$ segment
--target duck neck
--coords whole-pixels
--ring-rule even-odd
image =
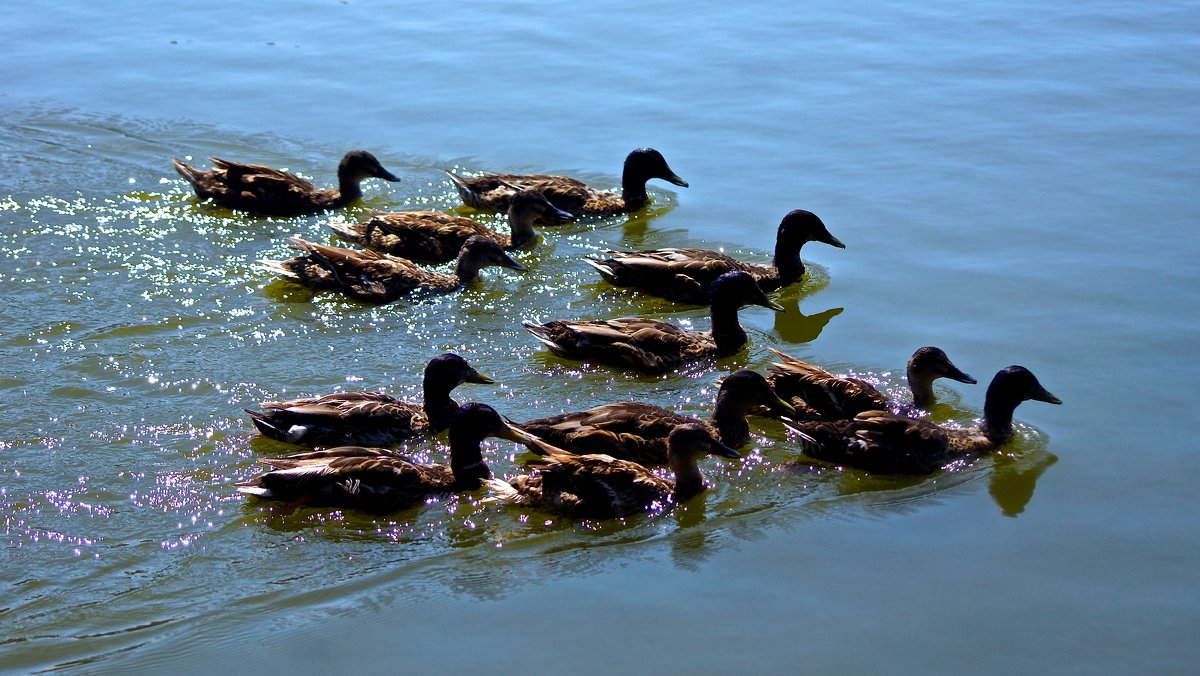
[[[622,195],[626,212],[640,209],[648,200],[646,185],[648,178],[640,172],[631,167],[627,165],[623,168],[622,183]]]
[[[786,285],[793,283],[802,278],[805,272],[805,267],[800,257],[800,247],[781,241],[777,241],[772,264],[779,276],[781,284]]]
[[[921,408],[925,408],[933,404],[935,399],[933,391],[933,382],[935,378],[928,375],[916,372],[911,367],[907,371],[907,379],[913,398],[913,405]]]
[[[473,429],[457,430],[452,428],[449,435],[450,449],[450,466],[454,479],[455,488],[461,490],[469,490],[478,488],[483,480],[491,476],[490,470],[482,457],[481,442],[478,431]]]
[[[677,502],[682,502],[700,493],[705,490],[704,478],[697,464],[696,458],[687,454],[682,457],[672,453],[670,457],[670,463],[675,476],[675,483],[674,496]]]
[[[439,383],[433,383],[426,381],[424,385],[423,406],[432,432],[437,433],[448,427],[452,415],[458,408],[457,404],[449,395],[450,389]]]
[[[361,198],[362,194],[360,183],[360,179],[354,176],[348,171],[339,170],[339,184],[337,201],[339,205],[344,205]]]
[[[717,301],[711,306],[711,331],[713,339],[716,344],[718,355],[728,355],[737,352],[748,340],[748,336],[739,323],[737,305],[724,303]]]
[[[997,400],[993,397],[985,401],[984,414],[984,421],[981,428],[986,437],[995,444],[999,445],[1009,440],[1013,434],[1012,421],[1014,411],[1020,402],[1007,399]]]
[[[462,252],[458,257],[455,270],[455,276],[459,285],[466,285],[476,279],[482,266],[478,260],[466,252]]]
[[[712,417],[713,426],[717,429],[720,441],[726,445],[736,447],[741,445],[749,439],[750,429],[746,416],[749,406],[748,400],[731,395],[728,391],[721,389],[718,393]]]
[[[510,229],[510,247],[517,248],[522,246],[536,238],[536,232],[533,227],[533,223],[536,218],[536,213],[528,213],[511,210],[508,215],[508,221]]]

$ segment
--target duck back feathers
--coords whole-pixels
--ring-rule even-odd
[[[384,168],[372,154],[362,149],[347,152],[338,165],[338,189],[318,189],[310,182],[294,174],[262,165],[247,164],[212,158],[214,169],[206,171],[199,170],[177,159],[173,160],[174,169],[190,183],[199,198],[213,200],[216,204],[228,208],[267,216],[294,216],[310,214],[341,207],[361,197],[360,181],[373,177],[395,182],[400,180]]]

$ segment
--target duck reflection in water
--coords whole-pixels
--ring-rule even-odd
[[[1004,516],[1015,518],[1023,513],[1035,490],[1037,481],[1046,470],[1057,462],[1057,456],[1043,449],[1037,449],[1031,452],[1019,455],[999,454],[995,456],[994,466],[988,489],[990,495]]]
[[[788,294],[789,297],[780,297],[775,300],[786,309],[783,313],[776,313],[774,325],[776,331],[785,342],[796,344],[812,342],[816,340],[832,318],[842,313],[845,309],[840,307],[828,309],[818,313],[810,315],[803,314],[799,307],[799,296]]]

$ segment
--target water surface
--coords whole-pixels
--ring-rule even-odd
[[[384,2],[305,2],[261,17],[234,3],[157,10],[72,4],[11,16],[0,29],[10,64],[0,94],[0,346],[0,498],[4,522],[1,667],[17,671],[213,670],[454,667],[578,668],[583,671],[1115,671],[1187,672],[1196,660],[1196,421],[1185,409],[1196,383],[1196,214],[1197,4],[885,4],[851,8],[824,2],[786,11],[766,3],[681,7],[610,2],[564,12],[537,3],[398,9]],[[424,361],[445,349],[460,352],[498,384],[464,386],[456,396],[488,402],[516,420],[630,397],[707,416],[720,373],[769,365],[772,346],[839,372],[862,373],[901,397],[904,360],[921,344],[937,344],[982,383],[1008,363],[1026,364],[1065,405],[1022,405],[1018,440],[1002,453],[956,471],[899,481],[807,467],[778,423],[760,420],[747,462],[705,461],[713,490],[673,512],[612,523],[575,523],[479,502],[483,494],[447,497],[383,518],[335,510],[286,510],[239,498],[231,484],[256,472],[258,458],[294,449],[257,437],[242,410],[262,400],[369,387],[417,397]],[[333,217],[355,218],[367,209],[454,208],[458,201],[440,169],[551,171],[615,187],[624,154],[640,144],[657,147],[691,188],[652,183],[653,204],[640,214],[558,227],[521,258],[526,275],[492,269],[467,293],[371,308],[271,279],[254,261],[288,255],[287,235],[327,241],[326,217],[258,220],[201,204],[170,168],[170,157],[223,157],[289,167],[327,186],[345,149],[367,147],[404,181],[367,183],[364,203]],[[753,343],[743,354],[669,378],[632,377],[546,355],[516,320],[650,314],[705,327],[705,313],[603,286],[577,258],[609,247],[706,246],[765,262],[780,218],[794,207],[817,212],[848,248],[806,247],[811,276],[778,296],[784,315],[753,307],[741,313]],[[969,425],[982,411],[984,385],[941,387],[936,419]],[[486,456],[498,475],[517,471],[523,457],[511,444],[488,442]],[[408,450],[441,459],[442,442],[422,442]]]

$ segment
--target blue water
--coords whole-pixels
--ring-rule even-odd
[[[3,516],[0,667],[9,670],[141,671],[454,669],[696,672],[1192,672],[1199,656],[1195,418],[1187,409],[1196,391],[1200,186],[1200,3],[876,3],[685,5],[608,2],[567,9],[538,3],[411,7],[357,1],[155,7],[68,2],[6,16],[0,98],[0,503]],[[425,359],[447,348],[463,352],[498,384],[460,390],[517,420],[631,397],[706,415],[717,375],[735,367],[766,368],[772,346],[837,371],[866,374],[901,396],[903,361],[920,344],[937,344],[981,382],[1009,363],[1027,365],[1065,405],[1023,404],[1017,443],[963,470],[903,482],[795,468],[796,450],[777,423],[756,421],[756,449],[747,464],[706,463],[713,490],[679,512],[617,524],[569,524],[456,496],[381,520],[339,511],[278,512],[236,496],[231,484],[256,472],[258,458],[291,449],[257,438],[241,409],[277,397],[379,387],[414,396]],[[689,189],[651,182],[654,203],[645,213],[546,232],[523,277],[487,273],[480,288],[458,296],[369,308],[269,279],[253,261],[286,255],[285,236],[326,237],[322,218],[280,220],[233,217],[197,203],[171,169],[170,157],[219,157],[290,167],[328,186],[337,158],[350,147],[371,149],[403,182],[366,184],[365,208],[453,208],[458,201],[440,169],[560,172],[615,187],[624,154],[642,144],[659,148]],[[766,261],[780,217],[794,207],[815,211],[848,248],[806,247],[812,277],[777,298],[789,312],[743,311],[753,344],[746,353],[683,378],[643,379],[551,358],[516,325],[516,319],[654,314],[704,327],[705,315],[603,286],[576,258],[605,247],[707,246]],[[984,387],[941,386],[937,417],[967,425],[981,413]],[[520,469],[512,444],[489,443],[488,460],[500,475]]]

